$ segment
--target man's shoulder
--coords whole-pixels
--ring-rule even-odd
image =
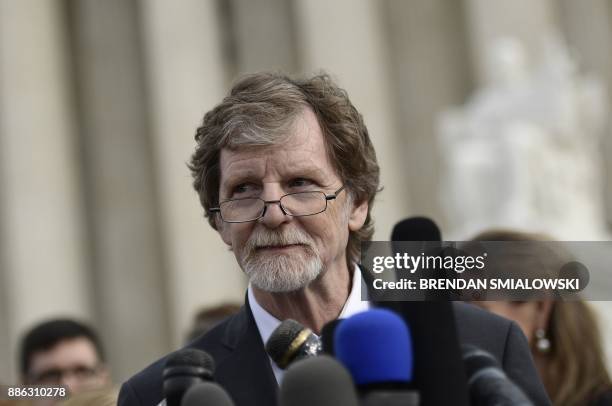
[[[512,357],[516,357],[519,352],[521,359],[528,359],[532,363],[530,351],[527,339],[518,325],[513,321],[468,303],[458,302],[454,302],[455,316],[459,340],[461,344],[469,344],[487,351],[497,358],[501,365],[505,368]]]
[[[470,344],[488,351],[497,357],[502,363],[504,352],[506,347],[508,336],[516,326],[512,321],[497,315],[471,304],[460,302],[455,302],[453,304],[458,334],[461,344]]]
[[[515,322],[489,312],[467,303],[455,302],[454,308],[458,334],[460,343],[473,345],[490,353],[496,358],[509,378],[523,390],[535,405],[551,405],[548,397],[540,380],[532,358],[528,342],[522,331]]]
[[[157,360],[130,378],[122,385],[118,402],[118,406],[156,405],[163,399],[162,388],[162,373],[167,359],[173,352]],[[221,363],[231,351],[234,338],[239,337],[239,330],[243,328],[245,318],[243,307],[237,314],[229,317],[207,333],[197,338],[180,349],[191,348],[205,351],[211,355],[217,364]]]
[[[512,323],[509,319],[504,318],[470,303],[455,301],[453,304],[457,323],[468,323],[471,327],[478,323],[484,322],[488,324],[492,324],[499,327],[508,326]]]

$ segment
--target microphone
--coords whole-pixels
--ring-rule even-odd
[[[362,396],[362,405],[367,406],[397,405],[410,406],[419,404],[419,396],[417,392],[410,390],[413,373],[413,359],[412,344],[409,329],[400,316],[389,310],[383,309],[373,309],[356,314],[340,323],[335,331],[334,344],[336,358],[348,369]]]
[[[167,406],[180,406],[184,393],[193,385],[205,381],[212,380],[215,367],[213,358],[207,353],[203,351],[191,348],[187,348],[168,355],[163,372],[163,392]]]
[[[218,384],[211,382],[201,382],[195,384],[188,389],[181,402],[181,406],[234,406],[234,403],[226,391]]]
[[[286,372],[279,390],[279,406],[359,406],[359,401],[351,377],[344,367],[337,361],[326,354],[302,360],[291,365]]]
[[[285,369],[292,363],[298,360],[315,356],[321,352],[322,348],[320,339],[309,329],[305,327],[295,320],[287,319],[282,322],[273,332],[266,344],[266,351],[279,368]]]
[[[391,239],[393,241],[429,241],[440,242],[442,239],[440,230],[432,220],[426,217],[410,217],[412,218],[405,219],[396,224],[393,229]]]
[[[463,345],[463,357],[468,377],[468,384],[470,391],[471,402],[472,406],[533,406],[533,404],[519,387],[511,381],[509,379],[500,367],[496,359],[489,353],[476,347],[469,345]]]
[[[419,391],[422,406],[452,405],[457,406],[469,406],[469,398],[467,382],[460,349],[453,307],[449,301],[378,301],[374,304],[381,308],[386,308],[397,312],[411,329],[414,352],[414,374],[413,385]],[[422,217],[416,217],[402,220],[393,228],[392,241],[441,241],[441,234],[439,229],[432,220]],[[364,271],[364,275],[371,274]],[[444,371],[443,377],[440,371]]]
[[[408,328],[400,316],[389,310],[383,309],[374,309],[355,314],[342,322],[335,331],[334,344],[336,358],[351,372],[356,385],[363,385],[385,383],[409,383],[412,378],[413,366],[411,337]]]
[[[444,256],[448,250],[442,247],[442,238],[440,230],[436,224],[430,219],[426,217],[413,217],[402,220],[393,227],[391,239],[393,251],[396,253],[404,253],[407,251],[413,255],[417,255],[420,253],[426,253],[433,256]],[[423,297],[414,296],[414,300],[435,301],[448,301],[452,299],[449,289],[445,291],[425,291]],[[436,269],[436,273],[446,278],[455,278],[456,274],[453,270]],[[417,282],[417,286],[420,286],[421,272],[414,273],[409,276]],[[415,290],[414,295],[421,290]]]

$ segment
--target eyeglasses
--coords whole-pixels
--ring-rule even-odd
[[[62,369],[60,368],[54,368],[46,370],[31,376],[30,380],[36,384],[58,384],[62,382],[63,377],[67,376],[71,376],[80,381],[86,381],[97,376],[101,369],[101,366],[90,367],[88,366],[81,365],[71,368]]]
[[[327,202],[336,199],[339,193],[346,188],[344,185],[331,194],[326,194],[321,191],[317,191],[299,192],[286,194],[279,198],[279,200],[268,201],[255,197],[242,198],[225,200],[219,204],[219,207],[208,209],[212,213],[219,213],[222,220],[228,223],[241,223],[255,221],[264,216],[269,204],[278,204],[283,214],[294,217],[309,216],[318,214],[324,212],[327,208]]]

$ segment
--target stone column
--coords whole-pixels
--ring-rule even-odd
[[[15,356],[14,351],[11,352],[9,337],[10,336],[9,325],[9,306],[6,288],[7,288],[7,265],[4,260],[3,245],[3,240],[0,238],[0,363],[3,367],[0,370],[0,383],[5,384],[16,382],[16,376],[11,369],[14,364]],[[3,186],[0,182],[0,213],[2,213],[2,191]],[[3,225],[0,221],[0,229]]]
[[[579,3],[568,0],[561,0],[559,10],[561,25],[564,30],[565,36],[572,52],[577,58],[581,68],[588,74],[593,75],[605,84],[608,95],[609,103],[612,99],[612,56],[607,50],[612,40],[612,1],[606,0],[586,0]],[[612,162],[609,158],[603,160],[604,167],[606,210],[608,224],[612,219]],[[605,157],[612,157],[612,120],[608,120],[603,140],[603,151]],[[607,108],[612,108],[612,102]]]
[[[78,82],[78,104],[80,109],[83,162],[85,172],[94,265],[95,298],[99,329],[107,346],[115,380],[121,381],[171,349],[164,272],[166,265],[162,243],[154,164],[151,149],[151,139],[147,119],[147,104],[136,3],[122,0],[78,0],[70,3],[71,7],[74,52]]]
[[[251,73],[263,70],[280,70],[286,72],[294,72],[297,68],[297,59],[293,26],[292,2],[284,0],[230,0],[233,34],[235,40],[237,71],[241,73]]]
[[[7,370],[13,371],[17,340],[24,330],[42,318],[63,315],[87,318],[91,316],[90,295],[87,278],[86,249],[84,242],[82,201],[79,186],[79,170],[76,158],[74,117],[70,95],[71,83],[68,74],[65,23],[62,17],[60,3],[31,0],[0,0],[0,182],[2,189],[0,240],[5,256],[3,282],[0,292],[3,296],[6,333],[9,339],[8,347],[2,346],[1,352],[8,348]]]
[[[348,93],[352,101],[363,116],[376,150],[382,173],[381,184],[386,188],[377,198],[373,213],[376,223],[375,239],[388,239],[394,224],[400,219],[409,215],[408,190],[406,169],[401,159],[402,138],[398,134],[391,95],[392,87],[388,79],[387,46],[382,25],[380,4],[373,0],[340,0],[331,2],[323,0],[299,0],[295,2],[297,21],[299,50],[303,68],[306,72],[315,72],[322,69],[331,74]]]
[[[459,1],[433,0],[385,0],[384,5],[389,36],[390,58],[393,68],[390,74],[396,91],[394,111],[399,118],[401,139],[400,149],[406,160],[404,182],[411,192],[412,212],[432,217],[443,230],[447,229],[440,205],[440,170],[442,166],[439,142],[437,136],[437,122],[440,112],[453,106],[462,104],[471,90],[472,77],[464,16],[463,3]]]
[[[213,305],[221,301],[243,302],[245,283],[234,258],[205,219],[196,194],[191,185],[192,179],[186,164],[195,148],[195,131],[205,113],[221,100],[226,91],[226,82],[214,1],[186,0],[178,2],[166,0],[144,0],[140,2],[143,15],[147,73],[151,109],[151,128],[156,164],[155,172],[161,205],[159,213],[163,228],[164,244],[166,248],[168,269],[166,280],[170,306],[172,342],[175,347],[181,343],[196,311],[203,306]]]
[[[559,8],[561,25],[564,31],[568,43],[573,53],[577,58],[582,69],[588,74],[594,75],[606,85],[609,102],[612,98],[612,57],[607,50],[612,40],[612,0],[584,0],[579,3],[571,0],[561,0]],[[612,120],[609,120],[604,134],[602,150],[604,155],[603,163],[604,168],[606,207],[608,224],[612,218],[612,161],[608,158],[612,156]],[[602,332],[607,353],[608,368],[612,367],[612,304],[608,302],[591,302],[599,316],[599,326]],[[612,105],[608,105],[609,110]]]

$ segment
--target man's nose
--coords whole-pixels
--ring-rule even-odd
[[[279,201],[282,196],[279,192],[274,194],[269,194],[265,197],[261,197],[266,201],[266,206],[264,214],[260,221],[263,225],[269,228],[276,228],[285,223],[291,220],[291,216],[285,214],[282,209]]]
[[[78,378],[72,374],[63,374],[62,379],[61,377],[60,385],[65,386],[68,390],[68,392],[72,394],[80,392],[79,391],[79,389],[80,383]]]

